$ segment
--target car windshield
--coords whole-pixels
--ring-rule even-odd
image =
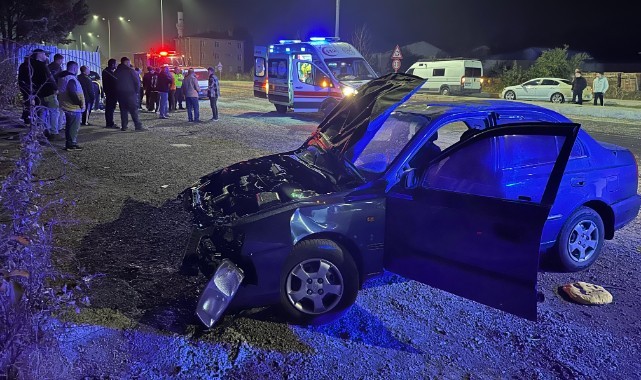
[[[325,62],[334,76],[339,80],[351,81],[360,80],[368,80],[376,78],[376,75],[367,62],[362,58],[342,58],[338,59],[327,59]]]
[[[387,119],[381,122],[369,124],[367,131],[361,140],[346,151],[345,156],[346,160],[354,166],[365,179],[373,179],[384,173],[401,151],[416,134],[430,122],[428,116],[404,112],[393,112]]]

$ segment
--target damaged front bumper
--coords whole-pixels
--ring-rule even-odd
[[[244,272],[228,259],[223,259],[209,282],[205,288],[199,300],[196,313],[203,324],[209,328],[213,326],[220,318],[231,302],[239,288],[244,276]]]

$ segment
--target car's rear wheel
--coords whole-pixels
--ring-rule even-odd
[[[447,86],[443,86],[442,88],[441,86],[440,93],[442,95],[451,95],[451,92],[449,87]]]
[[[287,106],[279,104],[275,104],[276,111],[281,114],[285,114],[287,112],[288,108]]]
[[[564,101],[564,97],[560,92],[559,94],[558,92],[551,95],[550,100],[553,103],[563,103]]]
[[[604,226],[601,216],[594,210],[587,207],[581,207],[574,212],[568,219],[561,230],[556,244],[555,249],[559,263],[562,269],[572,272],[579,271],[587,268],[595,262],[601,251],[604,240]]]
[[[508,90],[504,95],[504,99],[509,100],[514,100],[516,99],[516,95],[515,95],[514,91]]]
[[[312,239],[303,241],[296,245],[286,261],[282,271],[280,284],[281,294],[281,305],[287,317],[291,322],[299,324],[316,324],[328,322],[338,317],[354,303],[358,292],[359,278],[357,267],[349,253],[345,251],[334,241],[326,239]]]

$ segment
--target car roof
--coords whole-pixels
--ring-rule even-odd
[[[410,101],[400,106],[397,111],[414,113],[428,116],[431,118],[450,115],[458,115],[467,113],[471,116],[486,113],[495,113],[499,114],[504,113],[515,114],[522,113],[525,115],[532,114],[545,115],[548,119],[552,119],[561,122],[571,122],[566,117],[555,111],[539,106],[522,102],[493,99],[480,99],[478,100],[452,101],[436,101],[432,100],[424,101]]]
[[[546,79],[560,81],[565,81],[569,80],[564,78],[546,77],[539,77],[537,78],[533,78],[526,81],[537,80],[544,80]]]

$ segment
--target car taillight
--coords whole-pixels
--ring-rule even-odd
[[[465,82],[465,77],[463,77],[465,76],[461,77],[461,84],[462,86]]]
[[[265,82],[264,86],[265,88],[265,92],[267,93],[269,92],[268,79],[266,79]]]

